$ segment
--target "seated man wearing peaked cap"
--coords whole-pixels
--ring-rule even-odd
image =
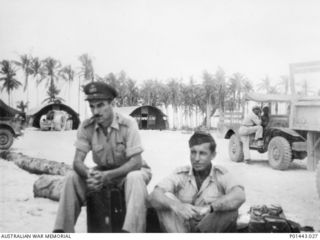
[[[141,154],[143,150],[138,129],[137,123],[133,118],[124,116],[113,111],[112,102],[117,95],[116,90],[107,84],[102,82],[93,82],[88,84],[83,88],[92,113],[92,117],[84,121],[78,129],[77,138],[75,145],[76,149],[73,164],[74,171],[66,179],[65,184],[60,199],[58,211],[54,228],[54,232],[75,232],[74,226],[81,210],[81,206],[85,205],[87,192],[94,191],[100,191],[102,187],[111,184],[115,184],[119,186],[124,186],[126,207],[126,214],[122,230],[126,232],[144,232],[146,228],[146,202],[148,193],[146,186],[151,178],[151,173],[150,169],[142,159]],[[98,166],[90,170],[85,164],[84,161],[88,152],[92,151],[93,160]]]
[[[157,184],[150,196],[150,201],[152,205],[157,211],[161,226],[165,232],[236,232],[236,222],[238,215],[238,209],[245,200],[245,194],[244,189],[232,176],[227,170],[219,166],[213,165],[212,162],[216,155],[216,142],[210,134],[202,132],[196,132],[191,137],[189,141],[190,155],[191,166],[186,166],[178,168],[170,175]]]

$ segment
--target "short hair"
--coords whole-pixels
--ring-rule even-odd
[[[262,112],[267,113],[269,113],[269,107],[268,106],[265,106],[262,108]]]
[[[211,135],[212,134],[202,131],[197,131],[190,137],[189,142],[189,146],[190,148],[196,145],[199,145],[205,143],[210,143],[210,149],[212,153],[216,151],[216,143],[214,139]]]
[[[257,105],[256,105],[252,107],[252,111],[255,110],[259,110],[261,113],[261,108]]]

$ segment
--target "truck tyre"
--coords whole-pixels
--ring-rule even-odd
[[[271,139],[268,146],[268,157],[270,166],[275,169],[280,170],[284,170],[288,169],[289,166],[292,159],[292,152],[291,147],[289,143],[285,138],[281,137],[278,136]]]
[[[0,129],[0,149],[3,150],[9,149],[13,143],[13,139],[14,137],[12,133],[9,129]]]
[[[232,161],[237,162],[242,162],[244,158],[243,147],[242,148],[242,143],[239,137],[235,134],[234,134],[230,137],[229,144],[229,156]]]

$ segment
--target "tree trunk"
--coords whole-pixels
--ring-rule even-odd
[[[210,95],[207,100],[206,109],[206,128],[209,129],[211,128],[210,116],[211,108],[211,95]]]
[[[59,201],[60,197],[61,191],[63,187],[65,179],[63,176],[43,175],[39,178],[39,179],[35,181],[33,187],[34,197],[38,197],[47,198],[55,201]]]
[[[10,95],[10,91],[8,91],[8,102],[9,106],[11,106]]]
[[[31,173],[37,174],[41,174],[60,175],[65,176],[68,172],[72,170],[71,166],[64,163],[48,160],[47,159],[33,158],[27,156],[20,153],[15,153],[7,151],[3,151],[5,152],[1,152],[0,157],[9,161],[13,161],[17,166]]]
[[[65,175],[70,171],[72,170],[71,166],[59,162],[36,158],[32,158],[22,155],[22,156],[14,161],[16,165],[17,165],[21,168],[31,173],[40,174],[60,175],[64,176]]]

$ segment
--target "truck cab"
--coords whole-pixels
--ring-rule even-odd
[[[307,155],[306,135],[303,131],[299,131],[289,128],[292,97],[287,95],[269,94],[247,93],[244,98],[244,102],[241,111],[225,114],[226,117],[219,122],[218,129],[225,139],[229,139],[229,155],[231,160],[237,162],[243,161],[243,154],[242,143],[238,131],[245,115],[252,111],[252,106],[258,105],[262,108],[266,106],[269,108],[269,123],[263,130],[263,146],[257,146],[253,140],[254,135],[250,136],[249,149],[263,153],[268,152],[269,163],[273,169],[284,170],[288,168],[291,162],[295,159],[304,159]]]

